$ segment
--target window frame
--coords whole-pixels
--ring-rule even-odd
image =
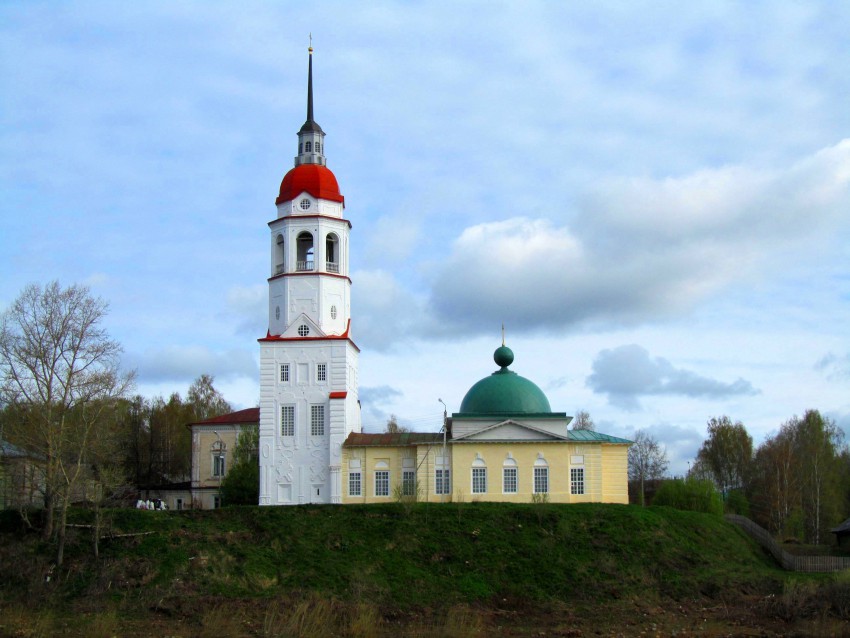
[[[279,367],[279,383],[290,383],[290,363],[282,363]]]
[[[515,466],[505,466],[503,469],[503,494],[514,494],[518,493],[518,468]],[[512,474],[513,489],[508,489],[509,485],[508,478],[508,473]]]
[[[533,494],[549,494],[549,466],[535,466],[533,469]]]
[[[349,471],[348,482],[348,495],[351,497],[362,497],[362,473],[360,469],[355,471]],[[355,493],[352,489],[356,477],[356,484],[357,490]]]
[[[316,382],[321,383],[327,382],[327,363],[317,363],[316,370]]]
[[[211,452],[212,464],[211,471],[212,469],[212,478],[223,479],[226,474],[226,453],[222,450],[216,450]]]
[[[446,495],[451,494],[451,474],[450,469],[444,468],[435,468],[435,494],[440,495]]]
[[[402,472],[402,479],[401,490],[403,496],[416,496],[416,470],[404,469]]]
[[[326,413],[324,404],[311,404],[310,432],[313,437],[325,436],[326,424]]]
[[[389,497],[390,495],[389,491],[390,481],[390,470],[385,469],[374,470],[374,497]],[[379,492],[379,483],[382,489]]]
[[[487,467],[473,467],[471,474],[471,494],[487,494]],[[482,487],[483,485],[483,489],[479,489]]]
[[[584,467],[572,467],[570,470],[570,491],[571,495],[585,495],[585,474]]]
[[[296,421],[295,414],[295,405],[293,404],[280,405],[280,437],[295,437],[295,425]],[[284,411],[291,412],[290,432],[288,433],[284,431],[284,429],[286,422]]]

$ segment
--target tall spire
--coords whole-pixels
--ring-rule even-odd
[[[307,118],[299,133],[312,132],[323,133],[322,128],[314,121],[313,104],[313,91],[312,64],[313,48],[311,44],[308,49],[308,80],[307,103]],[[310,36],[310,41],[312,45],[312,36]]]
[[[312,61],[313,57],[312,36],[310,34],[310,45],[308,49],[309,56],[308,61],[307,114],[307,119],[298,133],[298,154],[295,159],[295,167],[305,164],[326,165],[326,160],[324,154],[324,138],[325,134],[321,127],[314,119],[313,98],[313,84]]]
[[[308,67],[308,92],[307,115],[307,121],[309,122],[313,121],[313,100],[312,77],[312,56],[313,52],[312,43],[312,34],[310,34],[310,45],[308,49],[309,60]]]

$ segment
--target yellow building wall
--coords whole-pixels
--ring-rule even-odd
[[[219,440],[213,431],[198,431],[197,436],[197,445],[196,449],[197,457],[197,487],[217,487],[221,478],[213,476],[213,445]],[[234,460],[234,452],[236,447],[238,432],[234,426],[224,426],[217,430],[224,445],[225,467],[225,476],[231,470]]]
[[[601,445],[602,452],[603,470],[602,474],[603,502],[629,504],[628,491],[628,445],[618,444],[616,445]]]
[[[627,445],[606,445],[582,443],[546,442],[478,442],[449,444],[447,448],[451,473],[451,494],[443,496],[435,494],[435,474],[438,458],[443,456],[443,445],[344,448],[342,462],[342,503],[395,502],[405,469],[415,469],[418,483],[418,500],[431,502],[458,501],[532,502],[534,465],[541,454],[549,469],[549,502],[566,503],[595,502],[627,503]],[[472,468],[479,455],[487,470],[487,492],[478,494],[472,493]],[[517,493],[503,493],[503,470],[508,454],[517,464]],[[375,496],[375,472],[379,464],[390,472],[389,495]],[[351,496],[349,489],[349,472],[359,470],[352,467],[352,459],[360,462],[361,496]],[[570,468],[584,468],[584,494],[571,494]],[[404,458],[409,459],[405,468]]]

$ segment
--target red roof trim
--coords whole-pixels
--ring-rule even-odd
[[[345,332],[340,335],[332,335],[321,337],[282,337],[279,335],[273,335],[267,330],[267,337],[258,339],[259,342],[268,341],[312,341],[335,340],[348,340],[360,353],[360,350],[353,341],[349,337],[351,320],[349,317]]]
[[[315,271],[304,272],[303,270],[299,272],[283,273],[268,278],[268,282],[282,277],[303,276],[326,276],[347,279],[352,284],[350,277],[341,274]]]
[[[287,218],[298,219],[326,219],[334,221],[341,221],[347,223],[350,229],[352,228],[352,224],[350,220],[343,218],[326,215],[316,214],[312,214],[310,215],[285,215],[269,222],[266,224],[270,226],[273,224]]]
[[[221,415],[206,420],[187,424],[191,425],[236,424],[247,423],[259,423],[260,417],[260,407],[255,407]]]
[[[329,397],[331,399],[345,399],[347,396],[347,391],[338,391],[336,392],[330,392]]]

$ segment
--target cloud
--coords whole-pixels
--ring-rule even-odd
[[[846,210],[850,207],[850,139],[805,158],[785,170],[770,171],[736,167],[703,170],[680,178],[603,180],[582,197],[577,215],[563,225],[549,219],[520,217],[471,226],[463,230],[434,274],[429,306],[435,312],[431,326],[440,326],[443,333],[473,333],[483,325],[505,322],[520,331],[586,326],[597,328],[627,325],[675,316],[694,308],[713,294],[769,270],[788,268],[787,252],[804,253],[809,242],[829,243],[830,236],[847,228]]]
[[[674,395],[690,397],[725,397],[737,395],[751,395],[759,393],[748,380],[739,379],[731,383],[725,383],[699,375],[691,371],[675,368],[668,360],[658,357],[652,358],[647,350],[635,344],[600,351],[592,365],[593,373],[587,377],[586,383],[594,392],[607,394],[610,403],[623,409],[633,411],[641,409],[637,397],[651,395]]]
[[[174,345],[157,350],[151,350],[144,353],[133,352],[127,353],[123,359],[122,364],[126,369],[136,369],[138,381],[144,383],[153,383],[165,381],[179,382],[193,379],[202,374],[211,374],[218,379],[227,380],[248,377],[255,380],[259,378],[259,369],[252,353],[247,350],[232,350],[217,352],[203,346],[178,346]]]
[[[822,357],[814,366],[814,369],[823,372],[829,380],[833,381],[838,380],[850,379],[850,353],[843,355],[837,355],[831,352]]]
[[[268,300],[268,286],[264,284],[249,286],[233,286],[228,289],[226,296],[226,305],[228,313],[232,315],[236,325],[235,330],[236,334],[247,335],[255,338],[264,335],[267,324]]]
[[[705,438],[701,433],[691,428],[678,426],[668,423],[656,423],[642,429],[664,446],[669,463],[668,474],[675,476],[687,474],[688,462],[692,462]],[[635,433],[631,433],[630,438],[634,439]]]
[[[381,270],[362,270],[352,274],[353,285],[352,298],[352,334],[355,342],[379,351],[385,351],[419,331],[426,317],[421,303],[410,291],[406,290],[391,273]]]
[[[361,416],[363,429],[368,432],[383,432],[391,412],[386,407],[396,399],[404,396],[402,392],[390,386],[383,385],[372,387],[360,387],[359,392],[362,412]]]

